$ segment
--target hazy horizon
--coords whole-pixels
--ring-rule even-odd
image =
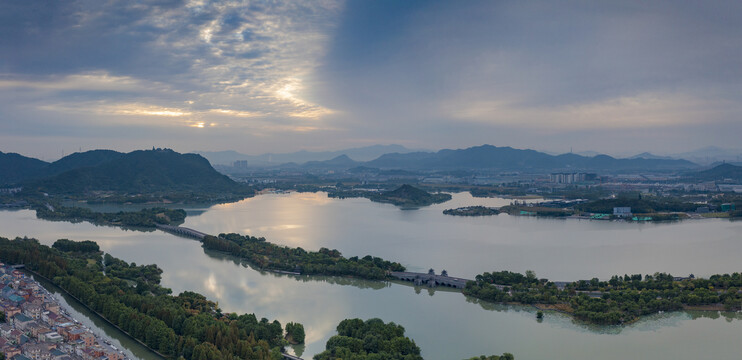
[[[631,1],[618,3],[544,2],[343,1],[269,2],[174,0],[146,2],[76,0],[62,3],[50,0],[0,3],[0,150],[52,161],[75,151],[103,148],[126,152],[155,146],[171,148],[180,152],[233,150],[247,154],[334,150],[380,144],[398,144],[414,149],[464,148],[485,144],[560,153],[594,151],[615,156],[630,156],[644,152],[662,155],[686,152],[710,146],[737,148],[742,127],[742,27],[742,3],[731,1],[692,3]]]

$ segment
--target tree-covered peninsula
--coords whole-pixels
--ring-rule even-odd
[[[596,278],[558,285],[545,279],[539,279],[530,271],[525,275],[506,271],[478,274],[475,281],[468,282],[462,293],[482,300],[503,303],[531,304],[543,309],[551,309],[571,314],[576,318],[590,323],[601,324],[623,324],[633,322],[641,316],[664,311],[674,311],[686,309],[740,310],[742,305],[742,274],[738,273],[711,276],[707,279],[693,278],[677,278],[665,273],[656,273],[652,275],[634,275],[614,276],[608,281],[601,281]]]
[[[307,251],[301,248],[292,248],[273,244],[267,241],[262,237],[258,238],[253,236],[230,233],[217,236],[206,236],[203,240],[203,245],[205,249],[221,251],[246,260],[261,269],[311,275],[325,275],[348,276],[374,280],[385,279],[388,271],[404,271],[405,267],[400,264],[372,256],[344,258],[338,250],[322,248],[318,251]]]
[[[186,217],[186,212],[181,209],[155,208],[149,208],[136,211],[121,211],[113,213],[107,213],[97,212],[87,208],[77,207],[54,206],[47,204],[38,204],[32,207],[36,210],[36,216],[41,219],[53,221],[61,221],[80,222],[85,221],[99,225],[106,225],[130,227],[155,228],[157,224],[170,225],[177,225],[183,223]]]
[[[90,244],[73,247],[67,239],[53,248],[39,244],[35,239],[12,239],[0,238],[0,261],[11,264],[24,264],[28,270],[45,277],[131,336],[170,359],[206,360],[223,359],[282,359],[281,350],[286,343],[282,326],[278,321],[258,318],[252,314],[224,314],[215,303],[196,293],[184,292],[176,296],[171,295],[171,290],[160,286],[159,282],[161,270],[154,265],[140,266],[107,256],[104,263],[100,252],[62,251],[57,249],[73,250],[88,249]],[[292,333],[299,338],[299,324],[292,324]]]

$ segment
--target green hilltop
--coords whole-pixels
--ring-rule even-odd
[[[102,194],[109,196],[133,196],[137,195],[160,196],[179,194],[178,199],[185,197],[214,198],[228,197],[237,198],[252,195],[254,191],[246,185],[238,183],[213,169],[207,159],[195,154],[181,154],[169,149],[137,150],[126,154],[109,151],[95,151],[76,154],[74,158],[67,157],[49,165],[52,175],[41,178],[26,180],[22,184],[27,191],[39,191],[55,195],[94,198]]]

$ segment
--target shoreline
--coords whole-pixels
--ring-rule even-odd
[[[457,217],[469,217],[478,218],[496,216],[503,214],[515,217],[566,220],[570,219],[575,220],[584,220],[606,222],[637,223],[678,223],[686,221],[726,220],[731,221],[742,220],[742,218],[735,218],[727,216],[692,216],[696,214],[682,213],[686,216],[676,219],[650,220],[633,220],[624,218],[606,219],[591,218],[591,216],[583,215],[553,216],[531,215],[516,215],[501,211],[500,208],[491,207],[501,212],[494,214],[478,214],[470,215],[450,213],[445,213],[445,211],[462,209],[458,208],[444,209],[442,214]],[[479,205],[470,205],[465,207],[474,207]]]

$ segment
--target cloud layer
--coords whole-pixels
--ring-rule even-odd
[[[338,148],[360,144],[398,142],[419,148],[463,147],[484,143],[565,151],[570,147],[615,152],[625,147],[661,152],[736,141],[732,134],[742,133],[742,66],[742,6],[737,2],[688,3],[666,2],[579,3],[470,1],[466,2],[390,1],[357,2],[323,1],[257,2],[239,1],[48,1],[10,2],[0,4],[0,149],[50,157],[79,147],[114,147],[124,150],[155,145],[180,149],[233,149],[253,153],[284,150]]]

